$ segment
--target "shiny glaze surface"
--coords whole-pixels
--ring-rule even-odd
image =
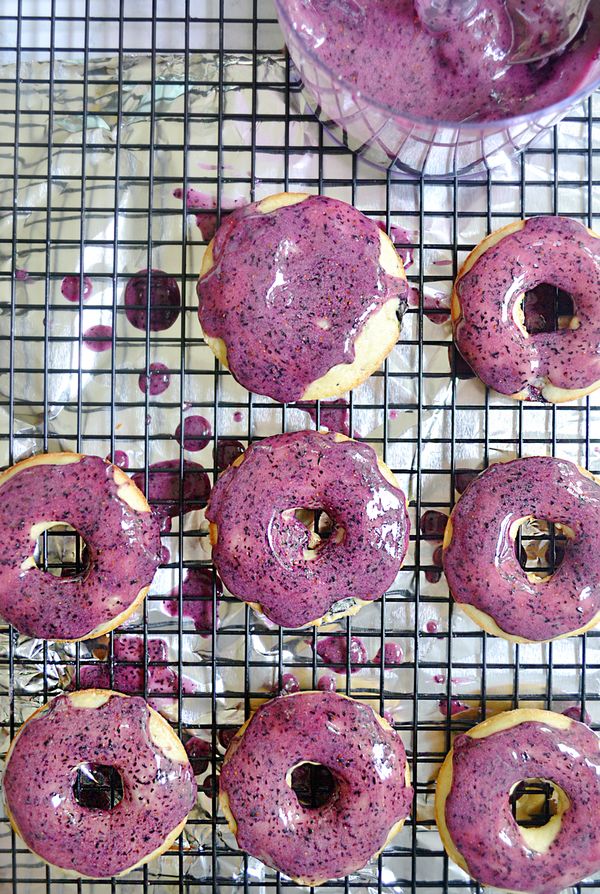
[[[132,604],[142,588],[149,585],[160,562],[160,538],[158,524],[152,513],[135,511],[118,495],[113,466],[97,456],[83,456],[76,462],[35,466],[23,469],[0,486],[0,526],[5,535],[0,556],[0,615],[22,633],[46,639],[76,639],[84,636],[123,612]],[[30,536],[31,526],[45,521],[68,523],[82,536],[88,546],[89,570],[83,577],[61,578],[32,567],[22,569],[21,564],[33,555],[35,543]]]
[[[465,860],[473,877],[484,884],[515,891],[555,894],[600,869],[600,831],[598,827],[598,814],[600,810],[600,748],[598,736],[583,724],[573,721],[567,730],[561,730],[541,722],[529,721],[482,738],[461,735],[454,741],[452,786],[445,805],[446,825],[456,847]],[[545,779],[561,787],[572,804],[563,815],[560,831],[545,854],[533,851],[522,837],[521,829],[512,815],[509,794],[514,785],[524,780],[537,778]]]
[[[86,876],[104,878],[121,873],[155,851],[185,818],[196,802],[196,783],[189,763],[180,763],[165,755],[150,737],[148,708],[143,698],[111,696],[105,704],[97,708],[74,707],[66,694],[53,700],[46,711],[33,718],[22,728],[11,754],[4,777],[4,788],[7,804],[25,842],[33,852],[53,864]],[[123,799],[112,809],[84,808],[77,802],[73,790],[78,765],[87,763],[114,767],[122,777]]]
[[[337,76],[358,89],[365,96],[402,114],[444,121],[488,121],[539,110],[567,98],[583,86],[597,59],[600,42],[600,12],[590,10],[586,29],[564,53],[540,66],[510,65],[508,61],[512,40],[512,26],[503,0],[490,0],[479,4],[479,11],[461,27],[439,34],[430,33],[421,24],[415,13],[413,0],[346,0],[342,2],[327,0],[286,0],[284,5],[300,37],[306,41],[308,50]]]
[[[452,595],[457,602],[470,604],[490,615],[504,632],[531,640],[546,640],[580,629],[600,611],[600,556],[598,550],[598,531],[600,527],[600,486],[573,463],[548,457],[529,457],[491,466],[469,485],[452,512],[453,537],[443,554],[444,569]],[[551,577],[540,583],[529,580],[517,559],[514,542],[509,533],[512,523],[525,516],[567,525],[575,532],[575,538],[567,542],[563,561]]]
[[[241,600],[260,603],[266,616],[281,626],[300,627],[323,617],[337,600],[352,597],[368,600],[379,598],[393,582],[401,566],[408,546],[409,523],[404,494],[385,480],[378,468],[376,454],[370,446],[352,441],[337,442],[333,433],[303,431],[270,437],[250,446],[240,466],[231,466],[214,485],[206,515],[218,528],[218,542],[213,547],[213,560],[225,585]],[[324,509],[335,525],[330,537],[317,546],[315,558],[304,558],[310,536],[307,527],[293,514],[296,508]]]
[[[220,778],[221,793],[227,795],[231,812],[237,824],[236,836],[239,846],[267,864],[293,878],[319,881],[341,877],[362,868],[384,844],[393,826],[409,814],[413,793],[405,778],[406,756],[400,736],[382,725],[370,707],[330,692],[309,692],[279,697],[259,707],[242,736],[233,740],[227,753]],[[330,800],[320,808],[303,807],[286,779],[286,774],[295,766],[308,761],[323,765],[333,774],[336,785]]]
[[[479,377],[500,393],[513,395],[525,391],[529,400],[539,400],[545,379],[557,387],[568,390],[587,388],[600,379],[600,311],[600,240],[591,235],[581,223],[567,218],[540,217],[527,220],[523,229],[507,236],[486,251],[457,283],[461,314],[454,327],[457,347]],[[563,290],[573,297],[575,315],[579,322],[578,328],[526,335],[517,326],[513,317],[515,304],[523,293],[545,282]]]
[[[380,265],[380,231],[377,225],[348,204],[328,197],[312,196],[299,203],[262,214],[255,203],[232,212],[220,227],[213,243],[214,267],[198,281],[199,319],[205,334],[225,340],[229,367],[236,379],[249,390],[285,402],[300,400],[310,384],[325,375],[333,366],[354,361],[354,343],[367,319],[391,299],[405,299],[407,290],[405,280],[388,275]]]

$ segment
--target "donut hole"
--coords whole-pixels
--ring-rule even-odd
[[[112,810],[121,802],[123,795],[123,781],[115,767],[87,762],[79,765],[76,769],[75,780],[73,784],[73,792],[75,799],[79,805],[87,809]]]
[[[564,558],[567,545],[569,539],[564,526],[542,519],[530,518],[522,521],[517,530],[515,540],[515,548],[516,556],[522,569],[534,579],[544,580],[552,576],[560,566]]]
[[[555,817],[559,820],[570,806],[570,802],[568,797],[561,787],[546,779],[540,778],[527,778],[515,784],[511,790],[509,798],[512,813],[515,820],[522,829],[538,829],[548,825]]]
[[[523,308],[524,326],[529,335],[554,332],[574,327],[575,310],[573,298],[569,293],[548,283],[542,283],[524,293]]]
[[[310,762],[302,762],[291,769],[287,775],[287,782],[294,792],[301,806],[314,809],[322,808],[331,801],[335,794],[337,787],[335,777],[327,767],[321,764]]]
[[[87,544],[77,530],[67,523],[44,523],[44,528],[37,537],[33,554],[33,560],[37,568],[41,571],[62,579],[84,578],[90,570],[91,558]]]
[[[320,549],[329,541],[339,542],[343,533],[333,520],[323,508],[308,508],[298,507],[283,514],[289,514],[305,526],[309,534],[308,544],[304,549],[304,559],[309,560],[316,558]]]

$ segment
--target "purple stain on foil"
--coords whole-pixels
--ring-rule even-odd
[[[333,399],[320,402],[319,422],[319,426],[327,428],[331,431],[350,436],[349,402],[344,399]],[[317,406],[316,403],[311,406],[305,405],[301,405],[301,409],[308,413],[313,422],[317,425]]]
[[[462,494],[473,480],[479,476],[480,471],[474,470],[460,470],[455,472],[455,489],[458,494]]]
[[[281,686],[276,688],[276,690],[280,691],[283,695],[295,693],[300,691],[300,684],[298,679],[293,673],[285,673],[281,679]]]
[[[245,449],[243,445],[238,440],[219,438],[217,444],[213,452],[216,467],[220,472],[227,468],[240,456],[244,453]]]
[[[83,342],[88,349],[97,353],[104,352],[112,349],[112,338],[113,332],[112,327],[108,325],[98,324],[87,329],[83,334]]]
[[[150,301],[148,303],[148,270],[142,270],[131,277],[126,285],[124,299],[126,316],[131,325],[142,331],[162,331],[171,327],[178,318],[181,312],[181,296],[178,284],[176,280],[161,270],[152,268]]]
[[[439,628],[438,622],[432,619],[431,619],[426,622],[425,629],[427,633],[434,634],[438,632]]]
[[[127,694],[144,694],[144,656],[145,648],[144,637],[136,635],[119,635],[114,638],[114,647],[113,681],[111,686],[109,665],[103,661],[81,667],[79,689],[98,688],[112,689]],[[165,707],[165,701],[157,695],[178,696],[180,681],[178,674],[172,667],[161,665],[168,661],[168,647],[166,641],[160,638],[148,638],[147,643],[148,664],[146,680],[147,691],[151,694],[148,702],[159,711]],[[191,694],[197,690],[195,682],[184,675],[181,680],[181,690],[183,694]],[[119,662],[127,662],[126,666]],[[155,662],[162,663],[158,667]]]
[[[83,296],[80,295],[80,275],[70,275],[64,277],[61,284],[61,293],[67,300],[78,304],[82,298],[84,302],[92,292],[93,286],[91,279],[87,276],[83,276]]]
[[[325,665],[340,674],[346,673],[348,653],[347,638],[343,635],[340,636],[329,636],[318,640],[316,651]],[[355,673],[360,670],[360,665],[364,665],[368,659],[366,647],[360,638],[352,636],[350,642],[350,672]]]
[[[161,565],[166,566],[170,561],[171,557],[171,553],[168,547],[163,544],[161,548]]]
[[[404,653],[400,644],[392,642],[387,642],[384,647],[384,663],[386,667],[398,666],[402,664],[404,660]],[[381,664],[381,648],[376,654],[374,660],[374,664]]]
[[[238,423],[242,422],[243,418],[243,416],[242,412],[238,410],[233,413],[233,417],[234,421]]]
[[[433,552],[432,559],[432,563],[435,567],[432,569],[427,569],[425,572],[425,578],[430,583],[437,583],[441,579],[442,573],[442,558],[443,552],[441,544]]]
[[[133,481],[145,495],[159,518],[179,516],[180,507],[183,513],[199,509],[205,506],[210,492],[210,481],[202,465],[186,460],[183,465],[183,481],[180,476],[180,460],[170,460],[157,462],[149,467],[148,481],[149,486],[146,494],[145,472],[138,472],[133,477]]]
[[[196,224],[201,233],[203,239],[207,241],[214,237],[217,227],[217,214],[207,213],[217,208],[217,198],[191,187],[186,190],[185,203],[185,212],[204,212],[196,214]],[[224,217],[228,212],[247,204],[246,200],[240,197],[233,199],[221,196],[221,213]],[[173,190],[173,196],[181,200],[185,197],[182,187],[178,187]]]
[[[470,710],[470,706],[455,698],[448,699],[443,699],[438,702],[438,708],[440,712],[444,717],[453,716],[463,713]]]
[[[154,362],[149,365],[148,370],[148,376],[145,371],[140,373],[138,383],[141,392],[144,393],[148,392],[151,396],[156,396],[161,394],[169,387],[170,381],[170,372],[168,368],[165,364],[158,362]]]
[[[112,459],[110,453],[104,458],[109,462],[111,462],[115,465],[122,469],[127,470],[129,467],[129,456],[125,451],[121,450],[115,450]]]
[[[211,424],[206,418],[200,415],[193,415],[185,418],[176,428],[174,437],[180,445],[190,452],[197,452],[205,448],[209,442],[212,433]]]
[[[25,281],[29,279],[29,274],[27,270],[19,268],[15,268],[15,279],[19,281]]]
[[[573,720],[582,722],[589,726],[591,725],[592,721],[591,715],[585,710],[582,717],[582,705],[574,705],[562,711],[562,714]]]
[[[443,674],[438,673],[433,676],[433,681],[436,683],[441,684],[446,682],[446,676]]]
[[[331,692],[335,692],[337,688],[336,680],[334,676],[329,674],[325,674],[320,677],[317,683],[317,689],[320,691]]]
[[[207,797],[212,798],[212,796],[218,792],[219,788],[219,779],[218,775],[213,774],[209,774],[202,783],[201,790]]]
[[[186,741],[184,746],[195,776],[201,775],[208,769],[211,756],[211,750],[210,743],[196,736],[192,736]]]
[[[422,302],[423,314],[433,323],[439,325],[450,321],[450,310],[449,297],[444,293],[437,291],[425,291],[421,303],[421,295],[419,291],[415,286],[411,286],[408,293],[408,307],[419,308]]]
[[[238,727],[228,727],[220,729],[217,734],[217,738],[220,745],[226,750],[238,731]]]
[[[448,514],[434,510],[427,510],[422,515],[420,521],[420,526],[421,534],[425,537],[442,540],[448,519]]]
[[[182,584],[182,616],[189,618],[193,621],[195,630],[203,636],[210,636],[213,626],[213,576],[211,570],[207,568],[189,568]],[[176,586],[169,595],[170,598],[164,601],[163,606],[166,613],[172,617],[179,617],[179,590]],[[216,625],[218,628],[218,602],[223,593],[220,579],[216,576],[215,583],[217,602],[217,612]]]
[[[454,343],[453,343],[448,346],[448,357],[450,370],[458,380],[468,380],[476,377],[476,375],[469,364],[459,352]]]

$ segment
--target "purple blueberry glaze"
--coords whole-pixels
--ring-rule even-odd
[[[79,275],[71,275],[63,278],[61,285],[61,293],[69,301],[76,303],[80,302],[80,279]],[[91,279],[87,276],[83,276],[83,302],[87,299],[92,292],[93,286]]]
[[[317,407],[316,403],[309,405],[304,404],[300,406],[310,417],[317,427],[317,419],[318,421],[318,427],[350,436],[350,414],[348,401],[343,398],[320,402],[319,414],[317,414]]]
[[[435,510],[426,510],[422,515],[420,521],[420,528],[422,536],[432,539],[437,539],[442,540],[448,519],[448,514]]]
[[[190,186],[186,194],[186,211],[198,211],[195,216],[197,226],[201,233],[203,239],[208,241],[214,236],[217,229],[217,214],[209,212],[217,207],[217,198]],[[233,209],[246,205],[246,200],[241,197],[232,199],[222,195],[220,201],[222,216]],[[182,187],[178,187],[173,190],[173,196],[182,200],[184,196]]]
[[[114,660],[112,681],[108,664],[103,662],[81,666],[79,678],[79,689],[97,688],[112,689],[131,695],[143,695],[146,688],[150,705],[158,711],[163,711],[171,706],[179,691],[180,679],[176,671],[167,665],[168,659],[168,646],[163,638],[148,638],[145,644],[143,636],[133,635],[119,635],[114,638],[113,656]],[[196,691],[196,685],[192,679],[184,676],[181,680],[181,690],[183,694],[190,694]],[[145,688],[144,683],[144,655],[147,650],[148,664]],[[159,694],[172,696],[168,699],[160,698]]]
[[[405,307],[406,281],[387,274],[380,265],[380,227],[348,204],[327,197],[312,196],[299,203],[262,214],[258,202],[233,212],[219,228],[213,244],[214,267],[198,281],[199,320],[206,335],[222,338],[227,346],[228,365],[235,378],[249,390],[285,402],[300,400],[310,384],[325,375],[335,365],[354,361],[354,342],[368,319],[389,301],[396,300]]]
[[[250,446],[239,466],[230,466],[215,484],[205,516],[219,529],[212,558],[226,587],[242,600],[259,603],[267,617],[281,626],[300,627],[311,623],[325,615],[338,600],[354,596],[369,602],[380,597],[393,582],[401,566],[408,546],[409,522],[404,494],[382,477],[373,448],[350,440],[337,441],[334,433],[304,431],[267,438]],[[330,536],[310,551],[311,534],[294,513],[298,509],[323,509],[335,524]]]
[[[220,438],[217,443],[216,449],[213,450],[213,455],[217,469],[221,471],[225,469],[229,466],[239,457],[244,453],[244,446],[237,440],[232,439]]]
[[[504,889],[533,892],[537,894],[555,894],[600,869],[600,832],[597,819],[600,808],[600,770],[599,739],[586,725],[573,721],[567,730],[559,729],[546,722],[529,720],[503,731],[493,732],[483,739],[461,734],[454,742],[452,765],[452,786],[445,804],[445,820],[452,839],[467,863],[471,875],[480,882]],[[562,816],[561,828],[546,854],[533,851],[526,843],[511,810],[509,796],[511,789],[524,779],[545,779],[561,787],[572,804]]]
[[[98,708],[74,707],[70,695],[60,695],[23,727],[14,743],[4,776],[4,790],[8,806],[25,842],[34,853],[57,866],[90,877],[107,878],[125,871],[154,852],[186,817],[196,802],[196,787],[190,763],[180,763],[165,754],[151,739],[148,707],[143,699],[112,696]],[[123,799],[113,810],[82,807],[75,798],[73,787],[77,766],[86,762],[115,767],[123,780]]]
[[[445,717],[452,717],[459,714],[464,713],[470,710],[470,706],[456,698],[449,699],[443,699],[438,702],[438,708],[441,714]]]
[[[182,617],[192,619],[196,631],[204,636],[209,636],[213,626],[213,574],[209,568],[189,568],[182,584]],[[162,603],[165,610],[171,617],[179,617],[179,590],[176,586],[170,593],[171,598]],[[216,621],[218,627],[218,605],[222,590],[221,582],[217,575],[215,583],[217,600],[217,617]]]
[[[457,602],[470,604],[491,616],[503,632],[532,641],[543,641],[574,632],[589,623],[600,610],[600,561],[597,545],[597,533],[600,526],[600,486],[571,462],[550,457],[528,457],[491,466],[470,484],[456,505],[451,517],[453,528],[452,540],[444,551],[444,569],[451,593]],[[509,529],[517,520],[527,516],[568,525],[576,536],[567,543],[564,559],[552,576],[541,583],[530,580],[518,561]]]
[[[129,458],[128,454],[124,451],[120,450],[115,450],[114,457],[112,461],[115,465],[124,470],[128,469],[129,465]],[[109,453],[105,458],[105,462],[111,462],[111,457]]]
[[[29,277],[29,274],[27,270],[19,268],[15,268],[15,279],[19,281],[27,281]]]
[[[345,674],[347,670],[348,658],[348,643],[345,635],[331,636],[318,639],[316,651],[322,662],[326,666],[340,674]],[[362,639],[353,635],[350,639],[350,673],[353,674],[359,671],[368,660],[368,654]]]
[[[126,286],[124,299],[126,316],[131,325],[140,330],[162,331],[171,327],[179,317],[181,310],[181,294],[176,280],[160,270],[152,268],[150,301],[148,303],[148,270],[142,270],[129,279]]]
[[[132,486],[123,472],[99,457],[68,455],[76,458],[71,463],[26,466],[3,482],[0,478],[0,524],[7,535],[0,556],[0,615],[22,633],[45,639],[75,639],[85,637],[97,628],[108,623],[130,607],[142,589],[149,585],[160,562],[160,539],[158,525],[152,513],[133,510],[118,494],[118,487]],[[42,572],[35,566],[23,568],[22,564],[33,555],[35,540],[30,535],[32,526],[43,521],[72,524],[87,544],[90,571],[81,577],[59,577]]]
[[[455,341],[460,352],[482,381],[500,393],[514,395],[524,392],[529,400],[543,399],[542,388],[547,384],[570,390],[587,388],[600,380],[600,317],[598,310],[600,299],[600,239],[591,235],[583,225],[571,219],[556,217],[538,217],[527,220],[521,230],[506,236],[483,253],[468,272],[459,279],[456,286],[460,305],[460,315],[454,324]],[[545,282],[572,295],[578,327],[549,332],[523,333],[512,318],[516,303],[524,293]]]
[[[211,755],[211,750],[210,743],[196,736],[191,736],[185,743],[185,749],[194,772],[194,776],[202,775],[208,768]]]
[[[144,371],[139,374],[138,384],[141,392],[144,393],[148,392],[151,396],[156,396],[161,394],[169,387],[170,381],[170,372],[168,368],[165,364],[158,362],[149,364],[149,376]]]
[[[337,688],[337,684],[335,676],[329,674],[325,674],[320,677],[317,683],[317,689],[320,691],[331,692],[335,692]]]
[[[512,40],[512,26],[503,0],[488,0],[480,5],[479,12],[460,28],[435,36],[424,28],[416,15],[413,0],[391,0],[339,2],[328,0],[287,0],[285,5],[297,31],[312,53],[331,71],[368,99],[413,117],[445,121],[495,120],[541,109],[567,98],[584,85],[597,57],[600,38],[600,17],[595,6],[589,13],[586,29],[564,53],[542,65],[510,65],[508,61]]]
[[[404,660],[404,654],[402,646],[398,643],[392,642],[387,642],[384,647],[384,663],[386,667],[396,666],[402,664]],[[381,664],[381,649],[379,649],[376,654],[374,660],[375,664]]]
[[[179,515],[180,509],[184,513],[202,508],[205,504],[210,492],[210,482],[208,476],[200,464],[185,460],[183,466],[183,481],[180,475],[180,460],[168,460],[149,465],[148,476],[149,486],[147,495],[144,471],[132,476],[135,483],[153,505],[155,514],[161,519],[171,518]]]
[[[109,325],[99,324],[86,329],[83,334],[83,343],[91,351],[98,353],[104,352],[112,349],[113,328]]]
[[[198,415],[193,415],[185,418],[182,423],[178,424],[174,436],[178,443],[190,452],[197,452],[205,448],[209,442],[212,433],[211,424],[205,417]]]
[[[297,693],[300,689],[300,684],[298,679],[293,673],[287,673],[282,675],[281,682],[281,686],[275,688],[283,694],[286,695]]]
[[[370,707],[330,692],[308,692],[277,698],[260,706],[241,737],[234,739],[226,755],[220,779],[221,794],[228,797],[230,810],[237,824],[236,838],[240,847],[267,864],[295,879],[305,879],[308,883],[342,877],[363,867],[384,844],[394,825],[406,818],[412,802],[412,788],[405,782],[406,756],[400,736],[384,728]],[[303,807],[285,777],[293,767],[305,762],[314,762],[327,768],[335,779],[335,789],[331,799],[321,808]]]

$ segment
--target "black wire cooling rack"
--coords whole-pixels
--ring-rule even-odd
[[[206,235],[237,198],[247,201],[281,190],[305,190],[346,199],[390,228],[402,252],[414,255],[409,277],[417,295],[435,287],[446,294],[463,257],[485,233],[513,219],[536,213],[566,213],[592,226],[600,213],[600,117],[592,99],[507,169],[476,179],[396,180],[370,167],[333,141],[309,112],[286,55],[270,0],[0,0],[0,463],[6,466],[32,452],[63,449],[113,456],[124,450],[147,485],[150,466],[158,460],[198,461],[215,477],[223,454],[264,435],[312,423],[310,414],[245,393],[215,361],[203,342],[196,318],[195,282]],[[560,407],[515,404],[485,390],[454,355],[443,306],[426,312],[421,298],[406,313],[400,345],[368,386],[348,396],[349,431],[371,443],[394,469],[410,498],[413,537],[406,567],[387,597],[333,628],[343,645],[337,688],[389,711],[408,749],[416,793],[416,811],[403,832],[364,874],[326,886],[341,891],[476,888],[447,861],[435,831],[432,806],[435,775],[454,734],[494,710],[527,704],[599,716],[600,670],[596,633],[547,646],[509,646],[485,635],[454,611],[439,569],[440,517],[424,513],[448,513],[470,472],[504,456],[541,452],[567,456],[600,473],[598,406],[593,398]],[[63,647],[24,639],[6,627],[0,629],[3,746],[32,709],[67,685],[80,683],[82,671],[105,657],[109,684],[118,685],[119,668],[133,668],[145,697],[164,697],[152,669],[176,672],[171,715],[184,740],[195,734],[206,742],[199,808],[173,855],[122,879],[95,883],[71,879],[35,860],[2,819],[0,843],[0,888],[18,893],[128,888],[226,891],[292,888],[292,883],[238,852],[218,810],[215,783],[228,734],[248,716],[254,703],[298,677],[302,688],[313,688],[325,669],[316,647],[331,632],[271,630],[249,609],[219,592],[205,547],[206,529],[195,515],[184,519],[181,491],[179,513],[166,536],[165,572],[175,584],[176,617],[158,622],[153,612],[165,596],[153,591],[141,616],[127,632],[142,638],[140,655],[119,657],[116,632],[100,644]],[[124,317],[123,290],[132,272],[159,267],[178,280],[185,305],[179,322],[164,332],[134,330]],[[73,535],[53,532],[35,554],[41,569],[80,569],[83,549]],[[182,614],[185,574],[196,568],[208,568],[210,587],[192,595],[205,604],[204,622],[191,633]],[[188,456],[172,434],[190,412],[208,417],[211,433],[203,451]],[[139,391],[136,380],[167,354],[172,383],[160,397]],[[81,308],[60,294],[64,276],[73,276],[82,295],[89,274],[95,290]],[[523,542],[550,545],[530,555],[551,567],[561,544],[539,531]],[[111,325],[105,352],[89,352],[86,317],[94,325]],[[398,669],[375,660],[386,641],[400,644],[405,655]],[[351,637],[361,637],[369,660],[355,667]],[[170,636],[168,653],[149,652],[148,643],[163,633]],[[185,676],[204,681],[193,694],[182,690]],[[310,408],[313,425],[324,420],[324,405]]]

